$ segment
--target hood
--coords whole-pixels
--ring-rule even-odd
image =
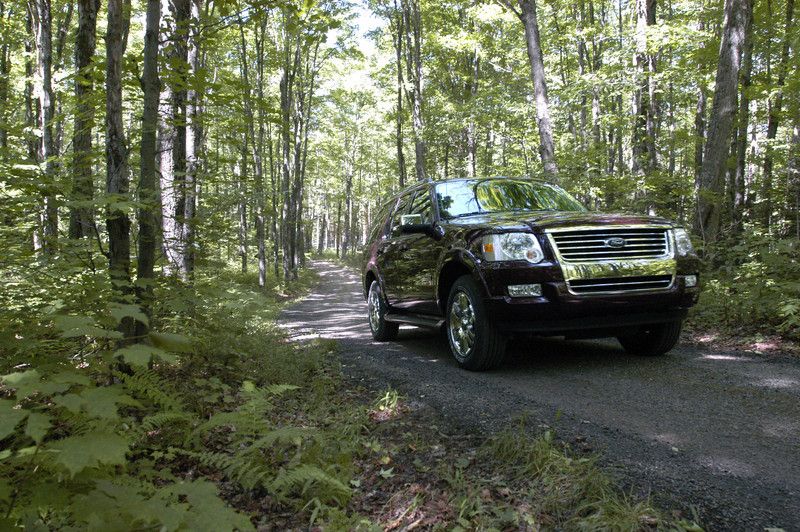
[[[588,225],[627,225],[654,224],[675,225],[668,220],[659,217],[628,214],[577,212],[534,211],[521,213],[491,213],[479,214],[449,221],[450,223],[478,228],[494,228],[515,229],[513,228],[540,230],[559,227],[581,226]]]

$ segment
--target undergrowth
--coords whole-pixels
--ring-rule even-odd
[[[334,342],[291,343],[274,322],[282,304],[305,291],[316,279],[307,271],[295,285],[257,288],[255,277],[217,267],[200,269],[193,287],[163,278],[155,289],[157,304],[150,319],[132,305],[112,304],[105,280],[91,274],[67,281],[18,275],[3,297],[9,304],[0,313],[4,333],[0,354],[3,366],[0,381],[0,529],[177,530],[278,530],[321,526],[330,530],[370,530],[416,528],[434,530],[643,529],[664,528],[669,523],[648,502],[622,495],[591,459],[575,456],[547,434],[534,438],[521,429],[500,434],[484,442],[474,439],[454,446],[427,417],[418,418],[395,389],[374,394],[344,382],[336,362]],[[152,332],[145,343],[120,346],[116,326],[125,318],[147,320]]]

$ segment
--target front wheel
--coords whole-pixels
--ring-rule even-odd
[[[461,367],[474,371],[493,369],[501,365],[505,356],[506,338],[488,319],[478,287],[470,276],[465,275],[459,278],[451,289],[447,305],[445,325],[451,352]]]
[[[368,309],[368,319],[373,338],[377,341],[388,341],[393,340],[398,336],[399,326],[397,323],[388,322],[385,318],[388,308],[382,293],[380,285],[377,281],[373,281],[370,286],[367,299]]]
[[[665,354],[675,347],[678,342],[682,326],[682,321],[664,323],[642,326],[637,333],[618,337],[618,340],[622,346],[628,353],[645,356],[657,356]]]

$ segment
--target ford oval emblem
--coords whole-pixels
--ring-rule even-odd
[[[623,248],[626,243],[624,238],[618,237],[613,237],[605,240],[605,245],[610,248]]]

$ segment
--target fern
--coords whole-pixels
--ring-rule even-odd
[[[133,375],[129,375],[119,372],[113,374],[124,383],[126,387],[133,395],[141,398],[145,398],[157,405],[168,411],[180,412],[185,410],[183,402],[176,394],[169,393],[165,390],[171,390],[172,386],[167,380],[162,378],[153,370],[148,369],[146,370],[138,370]]]
[[[306,464],[302,464],[290,470],[281,472],[271,483],[271,488],[280,494],[286,495],[294,489],[300,488],[301,493],[306,493],[312,486],[325,496],[317,496],[323,499],[329,499],[340,501],[348,497],[351,492],[347,486],[318,467]]]

